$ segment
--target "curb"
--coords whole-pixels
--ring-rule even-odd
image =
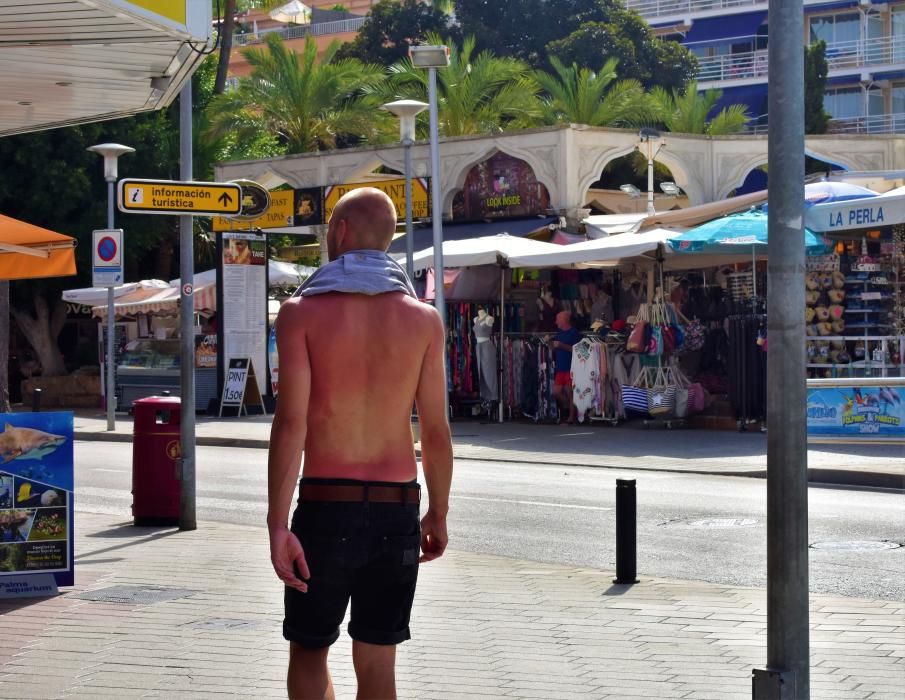
[[[899,490],[905,489],[905,474],[814,467],[808,469],[808,482],[812,484],[823,484],[867,488],[877,488]],[[556,462],[554,466],[645,471],[712,476],[727,476],[765,479],[767,474],[765,469],[755,469],[732,471],[717,469],[679,469],[667,467],[654,467],[614,465],[568,462]],[[269,440],[242,438],[231,438],[212,436],[197,436],[196,445],[204,447],[215,447],[265,449],[269,448]],[[132,443],[132,435],[124,433],[111,433],[87,431],[74,431],[74,439],[78,441]],[[479,461],[509,463],[530,463],[523,459],[501,458],[488,458],[454,455],[454,459],[462,461]],[[420,458],[421,450],[416,448],[416,457]]]

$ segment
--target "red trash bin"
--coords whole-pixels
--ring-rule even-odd
[[[177,461],[181,456],[180,430],[181,412],[181,400],[177,397],[152,396],[134,401],[132,491],[133,499],[132,510],[135,525],[166,524],[177,524],[179,520],[180,498],[180,485],[177,476]]]

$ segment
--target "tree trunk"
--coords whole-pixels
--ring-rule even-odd
[[[11,310],[19,328],[25,336],[34,351],[41,366],[43,376],[59,376],[67,374],[62,355],[57,344],[57,339],[65,321],[65,306],[57,299],[52,310],[48,308],[47,302],[42,296],[38,296],[33,299],[35,315],[13,308]]]
[[[220,94],[225,91],[235,26],[236,0],[225,0],[222,19],[219,26],[220,51],[218,61],[218,67],[215,81],[214,94]]]
[[[0,412],[10,412],[9,393],[8,353],[9,349],[10,330],[9,315],[9,280],[0,280]]]

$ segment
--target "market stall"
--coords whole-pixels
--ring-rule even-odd
[[[166,391],[178,396],[180,383],[179,338],[179,315],[180,279],[168,281],[146,280],[122,285],[114,290],[116,320],[114,324],[117,404],[120,410],[129,410],[136,399]],[[194,275],[193,303],[195,315],[195,406],[198,411],[207,410],[211,401],[217,398],[217,311],[216,270],[207,270]],[[271,289],[296,288],[313,270],[279,261],[270,261],[268,268]],[[106,316],[106,288],[86,288],[64,291],[63,300],[71,303],[91,307],[92,315],[103,320]],[[102,363],[106,328],[104,323],[98,326],[99,357]]]

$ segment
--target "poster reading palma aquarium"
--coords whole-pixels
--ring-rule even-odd
[[[59,586],[73,586],[73,414],[69,412],[0,414],[0,576],[51,573]]]
[[[812,436],[892,438],[905,438],[905,391],[901,387],[841,387],[814,389],[808,390],[807,417],[808,434]]]

